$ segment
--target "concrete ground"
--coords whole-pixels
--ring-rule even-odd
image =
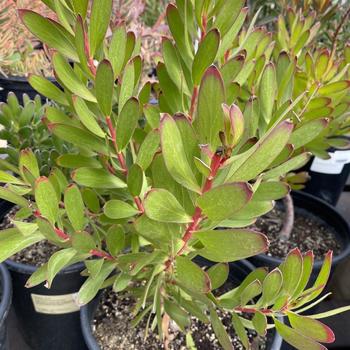
[[[332,281],[331,288],[336,290],[334,298],[322,303],[320,307],[316,312],[323,312],[338,307],[350,304],[350,258],[349,261],[340,266],[336,274],[341,277],[342,283],[344,285],[339,287],[337,281]],[[349,330],[350,324],[350,312],[348,312],[337,316],[326,319],[325,323],[331,327],[335,333],[336,337],[336,343],[327,345],[329,349],[350,349],[350,334]],[[35,350],[28,347],[23,340],[17,329],[16,318],[12,310],[9,317],[9,334],[10,346],[9,350]],[[344,192],[341,197],[337,206],[338,210],[343,214],[350,224],[350,192]]]

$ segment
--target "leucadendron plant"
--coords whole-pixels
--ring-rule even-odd
[[[147,317],[147,328],[156,329],[166,348],[169,344],[169,323],[172,319],[183,332],[188,332],[192,316],[211,324],[223,349],[232,349],[233,345],[218,315],[219,309],[231,313],[233,327],[246,348],[251,348],[244,328],[254,329],[264,336],[268,329],[275,328],[287,342],[299,349],[325,349],[321,344],[334,341],[333,331],[317,320],[349,309],[344,308],[316,315],[301,314],[324,299],[322,293],[331,270],[332,252],[327,254],[316,282],[309,284],[313,263],[313,254],[293,250],[279,267],[270,272],[262,267],[251,272],[238,287],[219,296],[215,292],[228,279],[230,263],[264,252],[268,249],[268,240],[263,234],[244,228],[273,207],[273,201],[286,195],[290,187],[279,178],[307,161],[309,154],[302,149],[297,154],[289,150],[296,122],[293,117],[307,97],[291,95],[276,108],[274,94],[274,65],[270,60],[273,48],[269,40],[254,40],[255,46],[248,45],[254,24],[242,29],[247,12],[243,1],[180,1],[167,7],[167,20],[172,36],[163,40],[163,60],[158,67],[159,84],[155,88],[160,106],[149,105],[151,84],[139,85],[143,65],[138,46],[122,23],[115,29],[110,40],[105,39],[111,14],[112,0],[93,0],[90,13],[88,0],[55,2],[58,21],[49,20],[34,12],[19,9],[23,22],[41,40],[57,52],[52,57],[53,68],[63,92],[42,77],[32,76],[29,82],[42,94],[64,106],[66,112],[53,108],[46,110],[45,123],[54,135],[78,148],[75,153],[62,154],[57,160],[58,166],[73,169],[70,178],[40,176],[36,160],[30,151],[21,154],[18,178],[1,171],[0,181],[8,185],[1,188],[0,196],[22,207],[21,211],[36,218],[31,222],[16,220],[15,227],[0,232],[0,262],[35,242],[47,239],[62,248],[30,277],[27,287],[46,282],[48,288],[59,270],[78,261],[85,262],[88,277],[78,293],[77,301],[81,306],[92,300],[101,288],[112,286],[116,292],[130,291],[135,297],[135,324]],[[198,264],[197,255],[214,263],[209,269]],[[261,90],[259,101],[249,93]],[[243,317],[244,312],[252,315],[250,321]],[[264,119],[255,111],[259,105]],[[282,318],[288,319],[290,326],[283,323]]]

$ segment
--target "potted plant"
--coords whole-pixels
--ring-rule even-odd
[[[75,348],[81,341],[80,348],[84,347],[80,331],[79,316],[79,308],[72,306],[73,300],[70,305],[68,295],[78,291],[84,280],[80,273],[83,269],[83,264],[77,264],[64,269],[58,276],[49,290],[43,286],[37,286],[29,290],[25,287],[25,283],[33,272],[40,268],[41,264],[47,260],[52,253],[56,251],[55,247],[47,242],[43,241],[18,254],[13,255],[6,260],[6,264],[10,271],[13,283],[13,304],[20,329],[29,345],[36,349],[59,346],[66,342],[66,347]],[[56,164],[56,159],[60,154],[70,152],[74,155],[74,149],[50,133],[44,121],[50,120],[52,115],[56,115],[63,112],[48,104],[42,105],[39,95],[32,102],[27,95],[23,95],[23,107],[14,93],[9,93],[6,103],[0,105],[0,123],[3,127],[0,133],[0,138],[8,143],[0,151],[5,158],[0,160],[0,166],[8,175],[17,180],[8,187],[15,194],[20,193],[30,200],[32,196],[29,190],[19,186],[21,176],[30,182],[32,178],[27,169],[27,161],[33,159],[37,167],[35,171],[39,174],[47,176],[57,184],[61,181],[65,181],[65,169],[60,170]],[[32,221],[31,213],[21,209],[20,203],[3,195],[0,207],[1,228],[11,230],[18,218],[28,221]],[[45,308],[45,301],[60,305],[60,308]],[[56,336],[44,337],[43,333],[48,334],[55,332]],[[57,343],[57,338],[64,334],[64,339]],[[6,189],[1,188],[3,194]]]
[[[37,74],[48,77],[53,77],[49,59],[49,53],[45,51],[41,43],[34,39],[33,35],[20,23],[16,10],[18,5],[30,8],[44,14],[48,15],[50,10],[40,1],[32,1],[22,0],[18,2],[10,0],[0,0],[0,24],[1,22],[0,34],[0,101],[4,103],[9,92],[13,91],[22,103],[22,96],[24,92],[33,99],[37,93],[27,82],[29,74]]]
[[[217,295],[214,291],[228,279],[228,262],[240,260],[266,250],[269,246],[266,237],[258,232],[242,228],[252,219],[271,209],[271,199],[285,196],[286,186],[276,178],[306,162],[307,154],[303,153],[280,161],[277,167],[273,162],[287,145],[294,127],[289,117],[302,99],[296,98],[277,114],[271,126],[265,126],[257,143],[244,143],[245,147],[237,147],[249,125],[236,103],[231,103],[236,87],[229,83],[228,96],[217,58],[218,52],[225,54],[243,23],[246,10],[230,2],[217,6],[207,3],[184,9],[182,1],[168,6],[167,20],[175,42],[164,40],[164,53],[175,52],[181,56],[166,54],[158,72],[161,89],[159,105],[173,114],[159,113],[158,107],[148,106],[149,86],[138,88],[142,59],[129,53],[125,26],[121,25],[115,31],[110,42],[105,41],[112,4],[110,0],[93,1],[90,18],[86,21],[87,2],[79,2],[70,8],[74,19],[71,25],[61,16],[61,25],[31,11],[21,10],[20,15],[25,24],[42,40],[57,50],[53,57],[53,68],[65,92],[56,95],[55,99],[66,99],[70,108],[66,115],[61,115],[47,123],[51,133],[80,148],[81,154],[73,159],[63,155],[59,163],[75,165],[71,184],[56,187],[50,178],[38,176],[35,158],[25,163],[31,178],[12,179],[2,174],[3,182],[22,181],[17,185],[32,191],[34,199],[30,203],[18,193],[16,199],[37,218],[30,224],[20,220],[15,230],[2,232],[4,238],[1,251],[1,260],[26,247],[45,238],[62,247],[29,280],[30,287],[46,281],[49,286],[60,269],[76,261],[84,261],[88,277],[77,295],[78,305],[86,304],[94,298],[100,289],[109,286],[120,292],[127,288],[136,300],[133,311],[137,317],[135,323],[146,317],[146,329],[157,328],[166,348],[174,331],[173,323],[183,330],[188,330],[191,315],[211,323],[216,336],[224,349],[232,349],[233,345],[219,316],[221,311],[228,313],[232,325],[245,347],[250,348],[244,327],[255,328],[262,336],[269,327],[275,327],[285,340],[297,348],[324,348],[317,342],[332,342],[333,335],[330,329],[312,317],[302,316],[297,311],[308,309],[305,305],[319,296],[329,275],[332,253],[328,253],[318,278],[313,286],[307,286],[312,267],[312,253],[302,255],[299,250],[293,250],[282,265],[269,273],[264,269],[255,270],[236,288]],[[209,269],[203,269],[193,260],[197,255],[215,262]],[[196,52],[188,35],[200,33],[201,37]],[[260,175],[267,170],[277,173],[275,181],[268,181]],[[52,85],[43,82],[41,88],[43,93],[52,95]],[[292,326],[284,325],[276,316],[287,316]],[[13,189],[6,188],[4,192],[14,200]],[[244,311],[252,316],[252,320],[241,318]],[[343,309],[313,317],[317,318],[337,313]],[[189,334],[186,342],[193,347],[193,337]],[[270,100],[264,110],[272,113]],[[82,194],[85,187],[90,188],[88,196]],[[69,64],[68,59],[74,60],[74,71]],[[213,230],[223,225],[231,228]],[[112,111],[113,101],[118,103]]]
[[[6,321],[9,311],[11,303],[12,291],[12,286],[10,276],[5,266],[0,264],[0,350],[6,350],[8,346],[7,333],[7,326]]]

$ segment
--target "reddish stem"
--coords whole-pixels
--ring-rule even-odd
[[[193,90],[193,92],[191,100],[191,104],[189,114],[189,120],[191,121],[193,120],[194,110],[195,112],[195,107],[198,95],[198,88],[196,85]]]
[[[273,311],[269,309],[261,309],[257,310],[259,309],[249,308],[244,308],[238,307],[234,309],[235,311],[247,313],[255,313],[259,311],[260,312],[264,314],[269,314],[273,313]]]
[[[65,232],[60,229],[55,227],[55,229],[54,227],[55,232],[59,238],[61,238],[65,240],[69,240],[70,238],[70,236],[65,233]]]
[[[134,199],[135,203],[137,206],[137,207],[141,213],[145,213],[143,212],[145,211],[141,200],[138,196],[135,196]]]
[[[114,258],[109,254],[103,251],[92,249],[94,250],[90,250],[90,254],[95,256],[103,258],[109,260],[114,260]]]

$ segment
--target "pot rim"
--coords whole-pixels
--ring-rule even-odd
[[[7,77],[2,74],[0,74],[0,82],[3,81],[10,81],[22,83],[27,83],[29,84],[28,80],[29,76],[28,77],[24,76],[20,76],[8,75]],[[52,82],[57,82],[57,80],[53,77],[44,77],[44,78],[49,80]]]
[[[12,295],[12,285],[10,275],[4,264],[0,264],[0,275],[2,294],[0,301],[0,328],[1,328],[8,314],[11,305]]]
[[[91,307],[95,308],[97,305],[99,299],[99,295],[94,298],[91,302],[81,307],[80,312],[80,317],[82,333],[87,346],[89,350],[99,350],[101,349],[94,336],[92,330],[90,310]],[[274,328],[273,337],[269,346],[269,350],[280,350],[283,340]],[[230,264],[230,266],[235,264],[239,264],[241,268],[245,269],[248,271],[252,271],[257,268],[250,262],[244,259],[243,260],[237,261]],[[280,321],[283,322],[283,318],[279,318]]]
[[[343,226],[347,232],[348,239],[347,240],[347,244],[342,251],[338,254],[333,256],[332,265],[334,266],[336,265],[350,255],[350,227],[348,223],[340,212],[336,208],[325,201],[311,194],[305,192],[299,191],[293,191],[292,196],[300,198],[305,198],[312,201],[316,202],[320,205],[324,207],[330,214],[337,217],[337,222],[339,222],[339,226]],[[271,262],[278,265],[284,261],[284,259],[279,258],[262,254],[257,255],[251,258],[257,258],[262,261]],[[314,268],[321,268],[322,264],[323,264],[323,260],[314,260]]]

